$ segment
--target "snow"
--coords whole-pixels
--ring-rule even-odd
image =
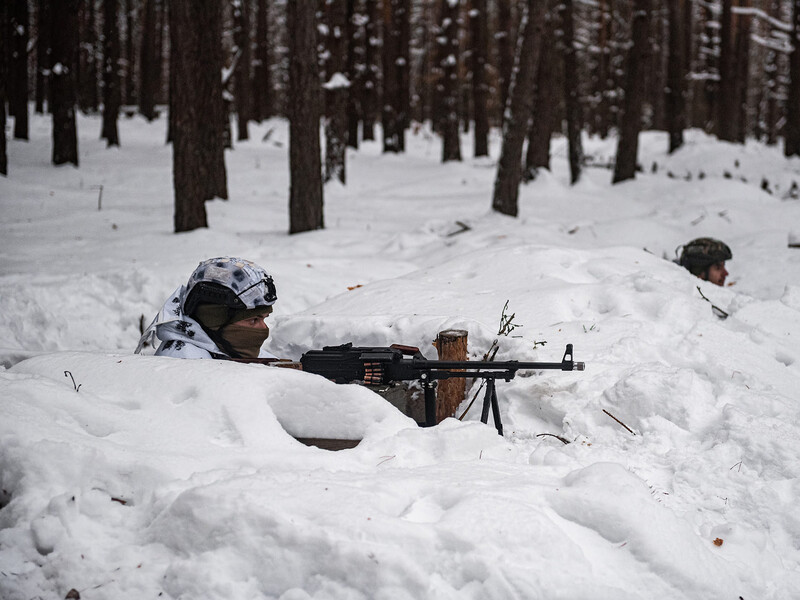
[[[795,598],[800,596],[800,404],[800,249],[787,247],[799,234],[800,204],[790,190],[800,178],[800,162],[761,144],[729,145],[692,130],[682,150],[668,157],[665,133],[642,134],[638,179],[612,187],[610,170],[592,167],[570,188],[564,138],[553,139],[553,169],[520,190],[520,217],[514,220],[489,210],[499,142],[494,132],[490,157],[440,164],[440,141],[424,128],[406,136],[407,153],[382,155],[380,140],[348,151],[348,184],[325,187],[325,230],[288,236],[288,126],[282,119],[251,125],[251,138],[226,154],[230,200],[208,202],[209,229],[172,234],[171,149],[164,144],[166,120],[121,119],[121,148],[105,149],[98,117],[79,116],[80,168],[50,166],[50,121],[33,114],[29,142],[9,139],[9,174],[0,184],[0,490],[0,598],[62,598],[73,588],[84,598],[336,599],[679,598]],[[134,355],[141,320],[146,325],[169,293],[204,259],[225,253],[251,258],[274,275],[279,298],[270,319],[269,351],[290,359],[327,344],[414,345],[434,359],[433,338],[445,328],[468,329],[470,359],[479,359],[497,339],[499,359],[559,361],[568,342],[585,372],[524,372],[497,387],[505,435],[480,422],[480,401],[463,417],[422,429],[373,391],[290,369]],[[734,250],[725,288],[702,282],[671,262],[677,246],[701,235],[724,239]],[[362,439],[355,448],[333,452],[303,445],[295,437]],[[585,138],[583,147],[596,165],[612,160],[616,141]],[[508,337],[497,332],[505,302],[517,328]],[[463,155],[471,156],[470,137],[463,137]],[[716,318],[709,301],[731,315]]]

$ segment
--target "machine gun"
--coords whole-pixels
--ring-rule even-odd
[[[573,345],[568,343],[561,362],[479,361],[443,361],[426,359],[417,347],[394,345],[387,347],[354,347],[351,342],[338,346],[329,346],[307,352],[300,359],[302,370],[321,375],[337,383],[360,381],[366,384],[385,384],[401,381],[419,380],[424,391],[425,407],[425,426],[436,425],[436,400],[435,391],[436,381],[452,378],[481,378],[486,382],[481,421],[488,424],[488,413],[491,408],[496,429],[501,436],[503,432],[498,405],[495,384],[496,379],[508,381],[514,378],[518,370],[541,370],[584,371],[585,363],[573,361]]]

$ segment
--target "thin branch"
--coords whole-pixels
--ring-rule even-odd
[[[602,411],[614,420],[629,432],[633,435],[636,435],[636,433],[621,421],[613,415],[606,410],[604,409]]]

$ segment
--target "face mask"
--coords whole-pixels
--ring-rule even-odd
[[[238,323],[233,323],[220,329],[219,333],[224,340],[230,345],[232,349],[244,358],[257,358],[262,345],[269,335],[269,328],[255,328],[242,325]]]

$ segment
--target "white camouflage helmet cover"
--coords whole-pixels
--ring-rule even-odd
[[[195,286],[202,282],[215,283],[233,291],[234,295],[243,303],[245,308],[250,309],[263,306],[270,306],[274,304],[277,298],[274,284],[272,278],[263,268],[251,261],[236,257],[216,257],[201,262],[189,278],[183,298],[182,310],[185,309],[186,302]]]

